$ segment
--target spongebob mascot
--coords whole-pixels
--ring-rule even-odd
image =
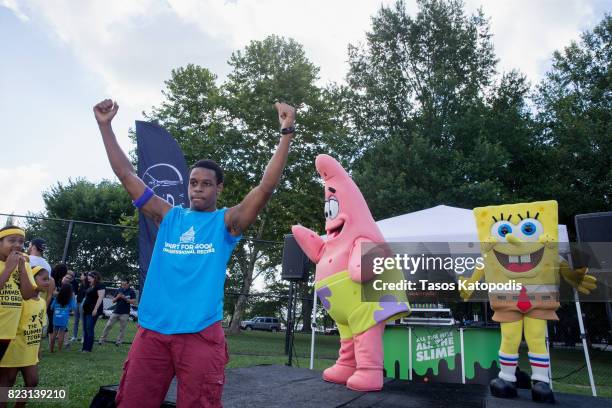
[[[293,226],[292,231],[298,243],[305,253],[316,265],[315,290],[324,307],[337,324],[340,336],[339,357],[334,365],[323,372],[323,379],[329,382],[345,384],[347,388],[358,391],[379,391],[383,385],[383,334],[386,322],[407,315],[410,311],[408,303],[404,296],[381,293],[374,299],[362,299],[362,289],[369,280],[367,272],[362,273],[362,243],[383,243],[384,239],[370,212],[366,202],[357,186],[339,163],[330,156],[322,154],[317,156],[315,166],[324,183],[326,239],[321,238],[318,234],[302,226]]]
[[[537,402],[554,402],[554,395],[549,384],[549,365],[550,357],[545,344],[547,320],[559,320],[556,311],[559,306],[559,286],[560,276],[580,292],[587,294],[596,287],[596,278],[586,274],[586,269],[572,270],[558,252],[558,213],[556,200],[482,207],[473,209],[484,261],[484,268],[476,269],[470,279],[464,279],[464,283],[475,283],[484,276],[486,283],[506,283],[515,281],[519,290],[489,291],[489,301],[494,312],[493,319],[501,325],[501,344],[499,352],[500,375],[491,381],[490,388],[495,397],[510,398],[517,396],[515,371],[519,360],[518,349],[524,334],[527,345],[532,375],[532,399]],[[466,301],[471,295],[471,291],[463,289],[461,297]]]

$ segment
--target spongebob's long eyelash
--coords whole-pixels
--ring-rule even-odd
[[[500,215],[500,219],[503,220],[510,221],[510,220],[512,216],[512,214],[509,215],[507,219],[504,219],[504,215],[502,212]],[[492,217],[494,221],[494,222],[498,222],[497,218],[494,216],[492,216]]]
[[[533,218],[537,220],[539,215],[539,212],[537,212],[535,216]],[[530,218],[530,213],[531,212],[527,211],[527,218]],[[522,222],[523,218],[520,214],[517,214],[521,220]]]

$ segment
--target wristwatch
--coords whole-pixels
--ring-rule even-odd
[[[281,134],[284,135],[291,134],[295,132],[295,126],[293,125],[290,127],[286,128],[282,128],[281,130]]]

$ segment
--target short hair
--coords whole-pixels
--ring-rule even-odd
[[[46,242],[41,238],[35,238],[30,241],[31,245],[32,245],[37,248],[39,252],[43,253],[47,248]]]
[[[218,184],[223,183],[224,179],[224,174],[223,170],[215,161],[208,159],[204,159],[202,160],[198,160],[190,169],[190,174],[193,169],[198,168],[204,168],[209,169],[214,171],[217,183]]]

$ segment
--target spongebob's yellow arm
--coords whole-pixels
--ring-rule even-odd
[[[474,271],[470,278],[459,277],[459,281],[467,285],[478,282],[483,278],[484,274],[484,268],[476,267]],[[460,286],[459,289],[461,298],[465,301],[469,300],[473,293],[473,290],[469,290]]]
[[[567,262],[560,256],[560,264],[559,266],[561,275],[566,282],[583,294],[588,294],[597,287],[597,279],[593,276],[587,274],[589,268],[572,269]]]

